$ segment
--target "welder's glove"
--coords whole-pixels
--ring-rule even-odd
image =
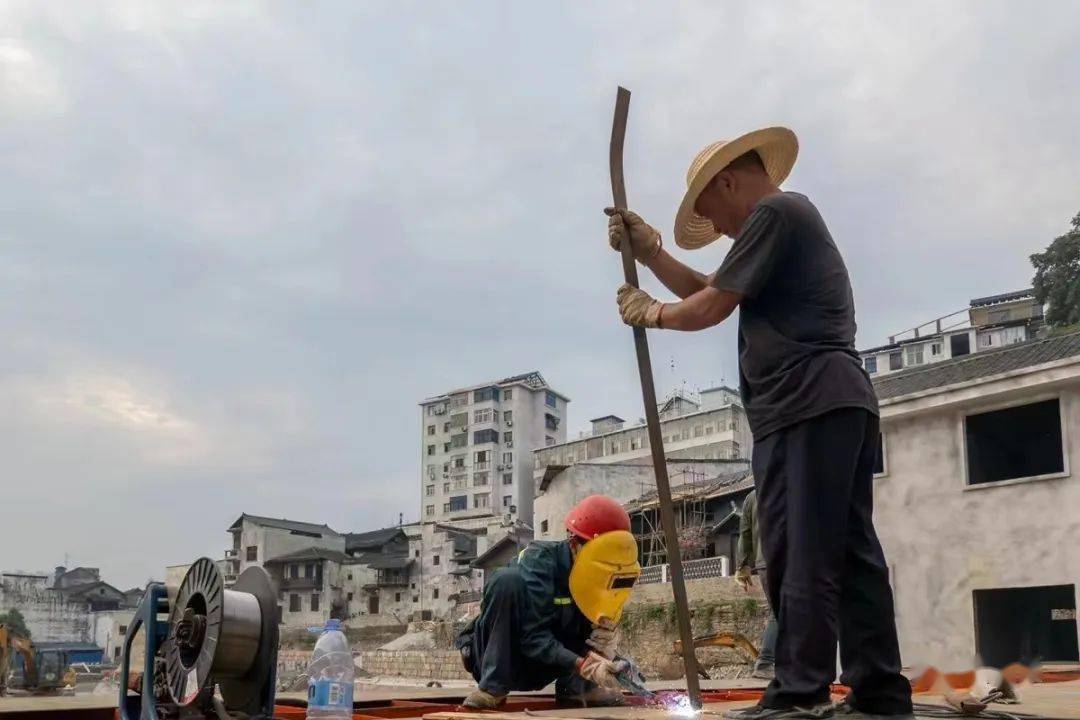
[[[577,671],[584,679],[588,680],[601,687],[617,690],[622,688],[617,678],[618,674],[626,669],[626,663],[622,661],[611,661],[595,652],[589,651],[586,656],[579,659],[577,665]]]
[[[619,311],[624,323],[633,326],[640,326],[648,328],[656,328],[660,326],[661,309],[663,304],[653,298],[647,293],[624,282],[617,291],[617,300]]]
[[[612,659],[616,653],[616,627],[613,625],[609,626],[595,625],[586,643],[600,654]]]
[[[643,261],[655,257],[659,252],[662,246],[662,240],[659,232],[647,223],[637,214],[630,210],[608,207],[603,211],[609,216],[608,229],[609,243],[614,250],[621,252],[621,245],[624,237],[629,233],[632,253],[636,260]]]

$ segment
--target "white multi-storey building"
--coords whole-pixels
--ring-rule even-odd
[[[421,402],[421,519],[423,523],[461,521],[497,515],[531,524],[533,496],[532,469],[532,450],[565,442],[568,398],[549,387],[538,371],[451,391]]]
[[[752,446],[752,437],[738,392],[724,385],[702,391],[695,397],[676,391],[658,407],[665,454],[668,459],[749,459]],[[627,427],[623,419],[613,415],[593,419],[591,432],[583,433],[578,438],[538,449],[534,453],[534,486],[539,490],[550,467],[556,472],[565,467],[579,463],[606,464],[619,463],[651,456],[645,421]]]
[[[971,300],[966,308],[891,336],[888,344],[860,351],[864,367],[873,379],[909,368],[933,364],[965,355],[1034,339],[1043,327],[1043,307],[1036,299],[1032,288]]]

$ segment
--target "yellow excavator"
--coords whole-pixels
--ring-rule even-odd
[[[16,632],[7,625],[0,624],[0,697],[7,695],[7,684],[11,670],[11,659],[14,654],[19,654],[23,660],[23,678],[22,689],[37,693],[58,691],[66,686],[74,687],[77,680],[75,670],[70,667],[66,651],[59,649],[38,650],[30,639]]]

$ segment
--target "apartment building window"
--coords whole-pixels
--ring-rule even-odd
[[[427,474],[430,479],[434,479],[438,472],[438,466],[435,464],[429,464],[427,467]]]
[[[445,434],[446,433],[450,431],[450,424],[447,420],[447,422],[444,422],[442,430]]]
[[[491,443],[498,443],[499,435],[497,430],[491,428],[474,432],[474,444]]]
[[[349,592],[348,594],[347,592],[347,602],[352,602],[354,596],[353,592]]]
[[[290,594],[289,603],[289,612],[299,612],[301,609],[301,600],[299,594]]]
[[[433,516],[435,511],[435,505],[425,505],[425,516],[429,517]]]
[[[739,442],[732,441],[732,448],[731,453],[732,451],[731,459],[737,459],[741,457],[741,450]]]
[[[436,447],[435,445],[427,445],[427,456],[431,456],[435,455],[435,451]]]
[[[126,635],[127,629],[127,625],[119,625],[118,630],[118,635],[122,637]]]
[[[1006,480],[1058,474],[1064,472],[1063,438],[1059,399],[1047,400],[968,416],[964,419],[967,461],[967,481],[969,486]]]
[[[902,352],[898,351],[890,352],[888,357],[889,361],[889,369],[893,371],[902,369],[903,365],[903,357]]]
[[[499,389],[497,388],[490,387],[474,391],[473,396],[473,402],[476,403],[492,400],[497,400]]]
[[[395,596],[395,602],[401,602],[401,593],[396,591]]]
[[[704,428],[700,425],[695,425],[693,431],[694,437],[699,437],[703,436],[704,432]]]
[[[483,471],[481,472],[475,472],[473,476],[473,485],[478,487],[481,486],[487,486],[489,483],[489,471]]]
[[[502,393],[503,401],[507,401],[511,400],[513,396],[512,393],[512,388],[505,388]]]
[[[549,407],[555,408],[557,405],[557,396],[553,392],[549,391],[545,391],[545,404]]]
[[[713,434],[715,430],[714,425],[705,425],[705,435],[709,435]]]
[[[432,566],[436,566],[440,565],[440,556],[438,555],[433,555],[432,562]]]
[[[504,452],[502,455],[502,463],[505,465],[513,465],[513,452]]]
[[[508,424],[512,423],[513,415],[512,411],[507,410],[503,412],[503,422]]]
[[[610,454],[616,454],[620,452],[620,444],[616,441],[612,441],[610,444]]]
[[[448,423],[451,428],[465,428],[468,424],[468,412],[461,412],[451,416]]]
[[[545,534],[548,532],[548,520],[543,520],[541,523],[541,532]]]
[[[466,495],[452,497],[450,499],[450,512],[466,510],[468,506]]]
[[[439,599],[439,590],[438,588],[434,588],[432,592],[432,599]]]
[[[456,409],[465,406],[469,404],[469,397],[467,393],[462,393],[464,394],[457,395],[451,398],[450,403],[450,407]]]
[[[314,612],[319,610],[319,595],[314,593],[310,597],[310,610]]]
[[[289,576],[294,579],[299,578],[299,571],[300,565],[294,564],[289,566]]]
[[[863,359],[864,366],[868,374],[875,374],[877,371],[877,356],[868,356]]]
[[[924,363],[924,347],[921,343],[916,345],[912,345],[905,348],[906,364],[909,366],[920,365]]]
[[[450,448],[455,449],[465,447],[468,445],[468,433],[464,432],[451,437]]]
[[[485,408],[487,409],[475,410],[473,416],[473,423],[487,423],[493,421],[494,411],[490,408]]]
[[[473,509],[481,508],[485,508],[489,506],[489,500],[490,496],[487,492],[483,494],[477,494],[473,496]]]
[[[513,431],[503,432],[503,440],[506,446],[513,446]]]
[[[449,502],[445,502],[443,506],[443,513],[449,513],[450,511],[450,507],[451,507]]]
[[[449,482],[444,482],[442,488],[442,490],[444,494],[450,492],[450,490],[451,486]]]
[[[942,354],[943,346],[941,342],[935,342],[931,344],[931,356],[939,356]]]
[[[428,484],[425,489],[425,495],[430,497],[435,495],[435,484]]]
[[[502,485],[511,485],[513,482],[513,474],[508,472],[503,474],[502,479]]]
[[[414,595],[412,599],[413,604],[414,603],[418,603],[419,601],[419,597],[418,595]]]
[[[545,436],[545,446],[551,446],[555,444],[555,438],[554,438],[550,436]]]
[[[478,451],[474,452],[474,463],[486,463],[490,462],[491,458],[491,451],[487,450],[482,451]]]
[[[458,455],[453,457],[452,461],[454,470],[457,471],[465,468],[465,463],[466,455]]]
[[[454,447],[452,443],[448,442],[443,444],[443,451],[444,453],[448,452]]]
[[[436,426],[434,425],[431,425],[427,426],[427,434],[430,436],[435,435],[436,430]]]
[[[557,430],[559,425],[559,418],[555,416],[545,412],[545,428],[551,430]]]

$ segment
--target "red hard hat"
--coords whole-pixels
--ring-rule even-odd
[[[630,531],[631,524],[629,515],[619,502],[610,497],[602,495],[592,495],[585,498],[572,508],[565,520],[566,527],[572,534],[585,541],[611,531],[619,530]]]

